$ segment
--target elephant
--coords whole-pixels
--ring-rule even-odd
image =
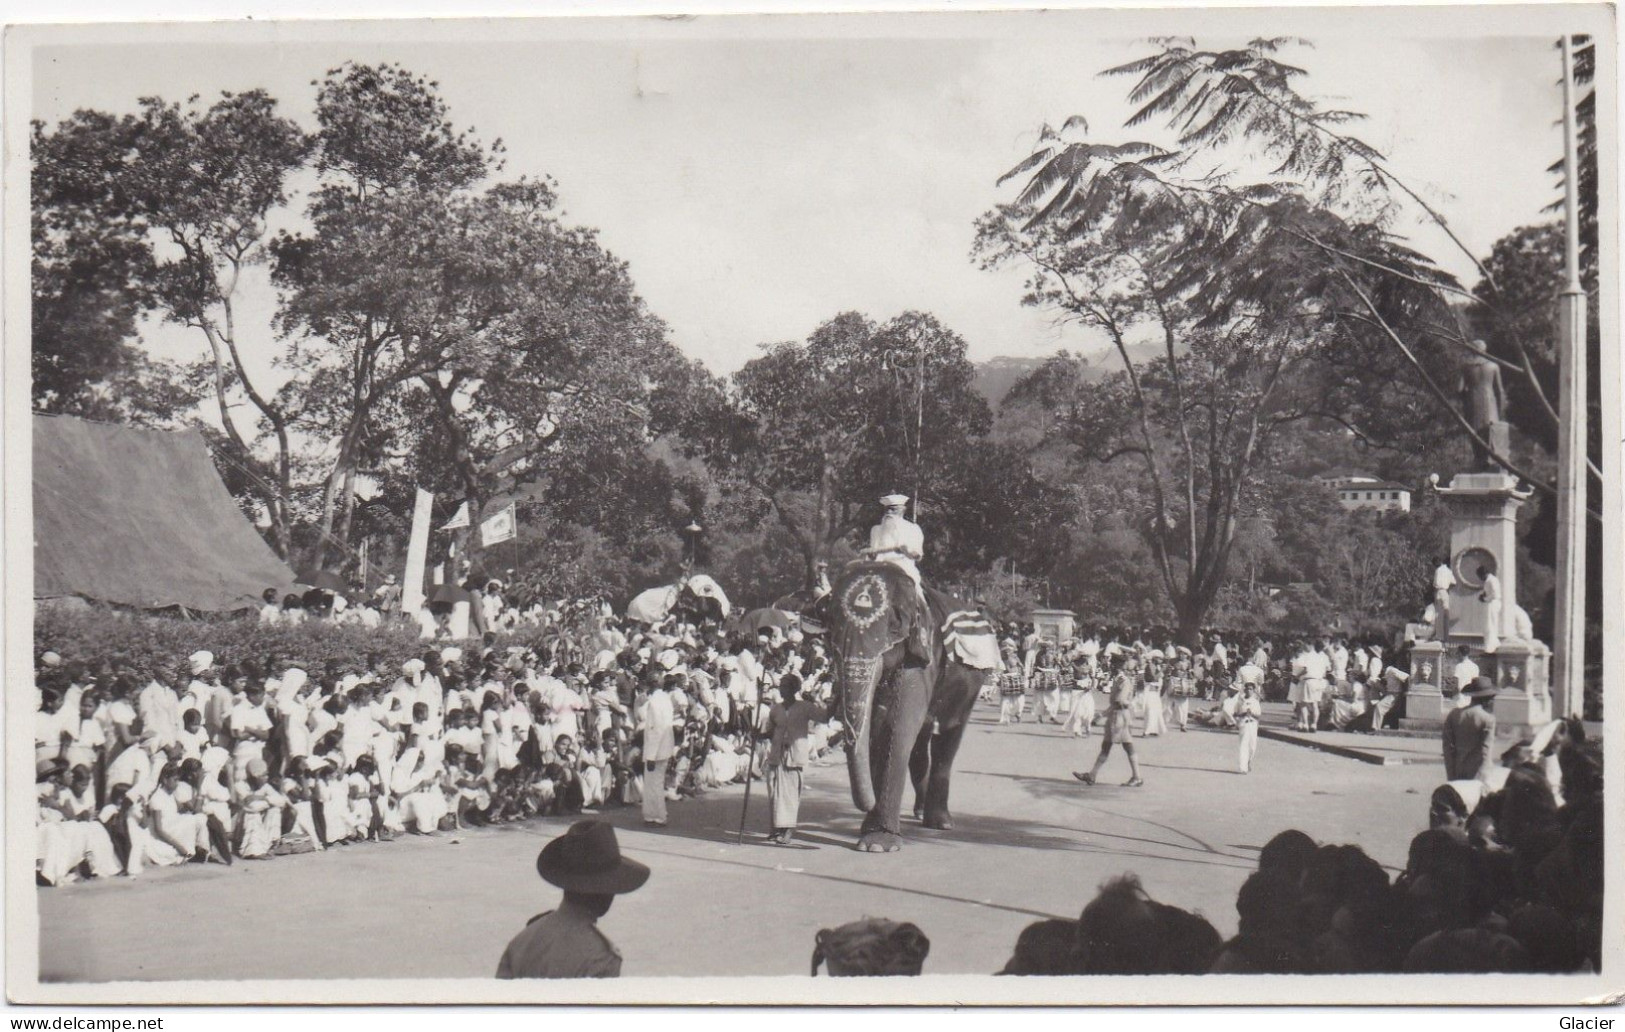
[[[890,852],[901,848],[900,812],[905,772],[915,791],[915,813],[928,828],[951,829],[953,824],[948,802],[952,765],[985,675],[957,661],[947,653],[942,627],[949,612],[969,609],[937,591],[928,591],[929,603],[924,612],[914,582],[905,571],[886,562],[860,562],[849,565],[834,585],[827,609],[827,636],[833,652],[837,712],[849,736],[847,757],[853,804],[865,813],[857,849],[868,852]]]

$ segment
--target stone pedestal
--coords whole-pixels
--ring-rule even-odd
[[[1406,692],[1405,718],[1402,727],[1423,729],[1442,723],[1444,716],[1459,703],[1459,688],[1450,676],[1450,671],[1456,661],[1442,642],[1427,641],[1416,644],[1412,649],[1410,676]]]
[[[1516,514],[1531,492],[1518,490],[1516,479],[1502,472],[1462,473],[1437,492],[1451,511],[1450,566],[1456,579],[1449,601],[1449,643],[1483,643],[1489,623],[1495,619],[1502,637],[1506,637],[1512,625],[1511,615],[1517,596],[1516,543]],[[1478,571],[1481,567],[1496,575],[1501,584],[1501,598],[1496,612],[1479,599],[1484,585]]]
[[[1543,643],[1516,637],[1516,514],[1530,492],[1518,490],[1516,479],[1501,472],[1462,473],[1437,492],[1451,511],[1450,565],[1457,582],[1451,593],[1446,640],[1419,642],[1412,650],[1405,725],[1418,728],[1436,726],[1450,710],[1460,705],[1460,691],[1469,686],[1457,684],[1453,673],[1464,645],[1482,675],[1490,678],[1500,691],[1494,703],[1499,736],[1519,734],[1550,721],[1552,709],[1549,687],[1550,649]],[[1501,583],[1501,597],[1494,611],[1480,598],[1483,588],[1480,566],[1495,574]],[[1499,644],[1494,653],[1486,653],[1487,632],[1494,621]]]
[[[1043,638],[1059,643],[1076,636],[1075,611],[1062,609],[1036,609],[1031,612],[1030,618],[1038,634]]]
[[[1553,720],[1553,706],[1549,688],[1550,650],[1544,643],[1537,641],[1503,641],[1493,657],[1494,669],[1490,675],[1500,690],[1495,703],[1498,727],[1537,728]]]

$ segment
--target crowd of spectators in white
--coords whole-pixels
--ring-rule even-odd
[[[497,585],[476,597],[492,626],[477,645],[428,642],[420,655],[395,664],[368,656],[311,671],[273,656],[217,656],[206,650],[145,664],[122,657],[76,654],[71,642],[52,643],[36,662],[37,878],[53,886],[85,877],[139,876],[146,867],[252,859],[543,816],[574,814],[641,802],[648,793],[675,800],[744,778],[754,755],[758,777],[766,750],[755,747],[781,679],[794,674],[806,699],[828,698],[828,664],[821,644],[792,629],[725,631],[720,623],[674,615],[654,627],[616,621],[596,602],[504,605]],[[388,605],[337,605],[267,605],[261,620],[386,623],[395,618]],[[526,632],[540,644],[496,646],[497,629]],[[813,753],[822,754],[839,725],[813,728]],[[644,775],[656,762],[665,773],[658,785]]]

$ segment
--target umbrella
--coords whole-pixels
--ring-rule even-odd
[[[775,608],[762,608],[749,611],[738,618],[735,626],[742,630],[757,631],[770,626],[786,632],[796,623],[796,614]]]
[[[810,610],[819,599],[814,590],[805,588],[781,597],[772,604],[772,608],[787,612],[804,614]]]
[[[342,578],[330,571],[313,568],[308,568],[299,572],[297,578],[297,583],[337,594],[348,594],[351,590]]]
[[[805,588],[784,596],[773,603],[773,609],[798,614],[801,629],[807,634],[818,635],[824,634],[826,629],[822,621],[827,614],[829,594],[818,595],[813,589]]]

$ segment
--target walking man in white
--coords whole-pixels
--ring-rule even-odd
[[[1295,729],[1312,733],[1317,732],[1321,700],[1327,686],[1326,679],[1332,664],[1325,651],[1324,644],[1318,640],[1293,659],[1293,674],[1298,679],[1297,714]]]
[[[642,795],[643,818],[645,825],[664,826],[667,822],[665,785],[667,768],[675,753],[674,710],[671,694],[662,688],[655,688],[649,695],[643,709],[642,719],[644,740],[643,757],[644,765]]]
[[[1241,688],[1235,704],[1235,716],[1240,732],[1238,748],[1238,771],[1243,774],[1249,774],[1257,751],[1259,721],[1261,710],[1257,686],[1249,681],[1237,681]]]

